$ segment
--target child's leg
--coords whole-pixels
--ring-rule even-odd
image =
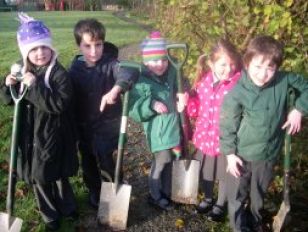
[[[193,158],[199,161],[201,165],[200,170],[200,183],[201,189],[205,194],[206,190],[206,189],[210,189],[210,186],[206,186],[210,184],[208,183],[207,183],[206,179],[204,173],[205,175],[205,164],[204,159],[205,161],[205,156],[199,149]],[[208,194],[210,194],[209,192]],[[207,195],[206,196],[207,198]]]
[[[34,184],[33,187],[34,192],[40,213],[44,222],[47,223],[58,221],[60,217],[60,215],[57,209],[57,208],[53,192],[54,186],[56,185],[55,181],[50,183],[44,184]]]
[[[219,222],[223,220],[225,211],[224,209],[227,198],[226,189],[226,185],[225,181],[220,180],[219,182],[218,191],[218,198],[215,205],[214,205],[212,209],[207,215],[207,219],[211,221],[214,221]]]
[[[164,151],[166,156],[170,156],[170,162],[166,163],[166,164],[162,172],[161,179],[161,192],[166,196],[169,198],[171,197],[171,193],[172,177],[172,164],[173,156],[171,152],[172,151],[167,150],[165,151]]]
[[[216,205],[218,205],[223,207],[225,204],[227,200],[227,199],[226,182],[222,180],[220,180],[218,184],[218,198],[216,202]]]
[[[99,171],[97,165],[97,161],[95,156],[93,152],[93,149],[90,142],[87,144],[83,142],[81,142],[79,147],[81,154],[81,163],[83,175],[83,180],[86,186],[89,190],[89,200],[90,204],[94,207],[97,207],[97,203],[99,199],[101,184],[101,180]]]
[[[206,158],[204,154],[203,154],[199,149],[194,158],[199,161],[200,161],[201,166],[200,171],[200,183],[201,189],[204,193],[205,195],[205,199],[199,203],[199,204],[197,207],[197,211],[200,213],[206,213],[212,208],[213,202],[213,192],[214,182],[207,179],[206,170],[207,166],[206,168],[205,160]]]
[[[213,163],[214,171],[213,171],[215,180],[218,180],[218,197],[216,202],[211,211],[207,214],[207,219],[211,221],[218,221],[216,222],[223,220],[224,216],[224,211],[225,203],[227,202],[226,181],[225,182],[226,174],[226,160],[225,156],[221,155],[217,157],[215,157],[215,162]]]
[[[162,196],[161,197],[162,177],[162,173],[166,165],[171,162],[171,158],[170,151],[168,150],[163,150],[165,151],[161,151],[154,154],[154,158],[152,162],[151,170],[149,178],[149,183],[150,193],[153,199],[156,200],[160,199]]]
[[[217,157],[216,173],[215,178],[216,179],[219,181],[218,188],[218,198],[216,202],[216,205],[223,207],[227,201],[227,197],[226,182],[226,157],[223,155],[221,155]]]
[[[228,210],[230,225],[234,232],[239,232],[243,230],[247,225],[245,209],[245,202],[248,197],[250,188],[251,171],[245,167],[242,171],[242,175],[237,178],[227,172],[226,179],[227,196],[228,202]],[[243,165],[248,166],[247,163]]]
[[[213,157],[211,156],[205,155],[203,160],[202,173],[202,178],[204,185],[204,189],[205,197],[208,201],[210,200],[212,201],[213,200],[213,196],[214,182],[216,178],[217,166],[217,157]]]
[[[113,153],[114,151],[117,147],[118,142],[118,138],[111,139],[107,140],[104,140],[103,136],[96,136],[95,138],[94,145],[95,155],[98,157],[99,161],[100,168],[106,172],[112,179],[113,180],[114,179],[115,163],[113,157]]]
[[[253,222],[252,223],[254,228],[256,228],[260,226],[262,226],[262,217],[260,213],[260,212],[263,208],[263,204],[264,196],[273,177],[273,166],[275,161],[255,161],[253,162],[252,163],[252,169],[251,188],[250,192],[251,204],[251,213],[253,218]]]
[[[63,178],[60,180],[56,181],[55,185],[54,186],[54,194],[55,200],[57,207],[61,213],[62,215],[67,216],[71,215],[73,213],[77,212],[77,205],[73,191],[68,179],[67,178]]]

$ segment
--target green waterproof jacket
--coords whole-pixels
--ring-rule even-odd
[[[265,86],[259,87],[254,84],[245,71],[243,71],[242,76],[238,83],[229,93],[225,98],[222,106],[221,113],[220,126],[221,132],[220,136],[221,152],[226,155],[235,154],[248,161],[267,160],[271,160],[275,158],[280,150],[283,143],[284,132],[281,128],[286,120],[286,103],[289,87],[294,88],[297,96],[295,104],[295,108],[304,114],[308,113],[308,80],[301,76],[287,72],[277,72],[271,81]]]
[[[177,90],[175,69],[170,64],[168,70],[161,76],[157,76],[149,71],[144,65],[138,81],[134,86],[130,92],[129,109],[129,116],[134,120],[138,122],[142,122],[149,147],[152,152],[156,152],[174,147],[180,143],[180,132],[179,115],[176,109],[176,96]],[[152,108],[152,104],[154,100],[164,103],[168,109],[168,113],[164,114],[157,114]]]

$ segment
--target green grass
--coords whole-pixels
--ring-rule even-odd
[[[145,37],[147,33],[136,26],[122,21],[114,17],[111,12],[95,11],[97,12],[29,12],[30,16],[43,21],[50,29],[52,34],[54,46],[59,53],[59,61],[68,68],[73,58],[78,52],[73,36],[73,28],[76,22],[80,19],[92,17],[96,18],[104,24],[107,32],[106,40],[112,42],[120,47],[131,43],[135,43],[141,41]],[[9,72],[11,64],[17,61],[20,57],[19,50],[16,41],[16,33],[19,23],[15,18],[17,17],[16,12],[8,12],[6,13],[0,13],[0,79],[4,78]],[[44,227],[33,197],[32,190],[21,182],[18,185],[18,194],[15,205],[15,210],[14,215],[22,218],[24,222],[22,231],[30,231],[34,232],[43,231]],[[5,212],[5,202],[7,183],[7,169],[5,161],[9,153],[9,148],[11,132],[12,112],[12,107],[6,107],[0,104],[0,201],[0,211]],[[81,213],[82,214],[86,208],[85,204],[86,200],[85,187],[80,177],[72,178],[73,187],[77,197]],[[62,224],[62,231],[69,232],[74,231],[74,227],[72,223],[64,220]]]

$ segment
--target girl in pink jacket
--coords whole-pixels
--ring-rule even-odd
[[[208,220],[215,221],[222,221],[224,214],[224,207],[227,199],[226,194],[225,182],[224,182],[226,170],[225,157],[220,154],[219,143],[219,118],[220,110],[224,97],[237,82],[240,76],[240,71],[241,66],[240,57],[235,48],[231,43],[226,40],[220,39],[212,49],[208,57],[202,54],[197,61],[197,74],[194,86],[194,94],[188,98],[187,114],[192,118],[196,118],[194,131],[192,141],[197,150],[196,157],[201,163],[201,171],[200,175],[201,181],[201,187],[204,192],[205,196],[204,200],[199,203],[196,210],[200,213],[206,213]],[[218,193],[218,198],[214,206],[213,195],[214,180],[219,180]],[[205,59],[209,69],[206,70]]]

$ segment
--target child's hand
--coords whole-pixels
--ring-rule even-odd
[[[6,77],[5,81],[5,85],[8,86],[15,85],[17,82],[16,78],[12,75],[10,74]]]
[[[31,72],[28,72],[23,75],[22,83],[29,87],[35,82],[36,78]]]
[[[283,126],[282,125],[282,129],[286,129],[288,126],[289,128],[287,132],[288,134],[292,134],[292,135],[300,131],[301,127],[301,125],[302,113],[295,109],[293,109],[288,115],[287,120]]]
[[[226,171],[230,173],[232,175],[237,178],[241,176],[241,173],[240,168],[242,167],[243,163],[241,159],[239,157],[234,154],[231,154],[226,156],[227,158],[227,167]]]
[[[116,85],[109,91],[109,92],[102,97],[100,107],[100,111],[103,112],[107,104],[112,104],[116,103],[116,101],[118,97],[119,94],[121,93],[122,89],[120,86]]]
[[[184,92],[186,93],[177,93],[177,100],[178,98],[177,105],[177,110],[178,112],[182,112],[185,108],[188,102],[189,95],[187,94],[189,93]]]
[[[167,109],[166,105],[161,102],[157,101],[154,100],[152,104],[152,106],[153,110],[160,114],[167,113],[168,113],[168,109]]]

